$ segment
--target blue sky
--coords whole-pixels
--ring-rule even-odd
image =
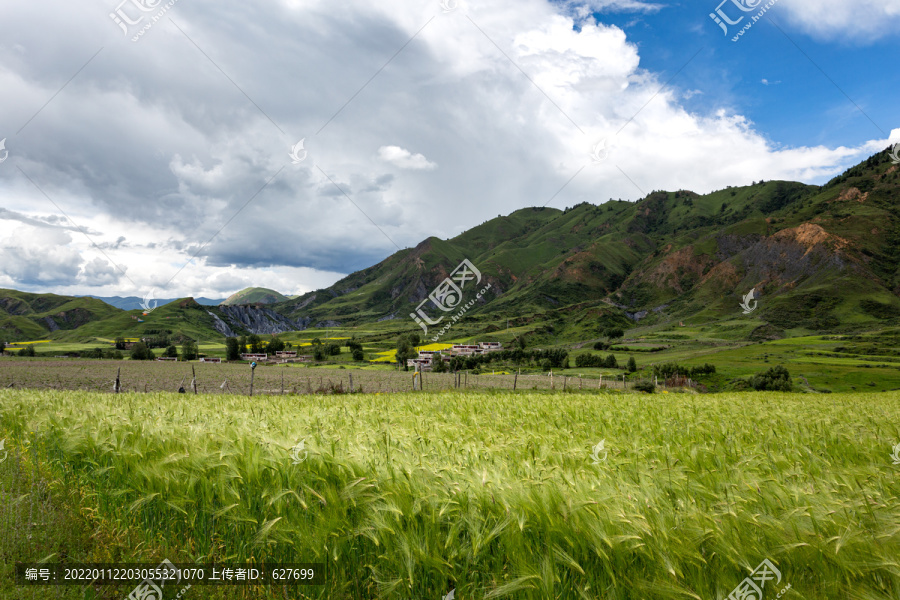
[[[778,2],[768,10],[765,17],[735,43],[709,17],[719,2],[698,0],[692,2],[660,3],[659,10],[609,10],[591,13],[595,20],[620,27],[639,48],[642,68],[670,76],[684,68],[671,84],[679,89],[702,91],[683,103],[689,110],[703,112],[710,104],[727,105],[747,116],[763,134],[775,144],[790,146],[854,146],[889,132],[900,125],[900,71],[895,66],[900,47],[898,35],[885,32],[859,34],[846,29],[815,35],[792,18],[792,13]],[[860,5],[858,19],[877,18]],[[733,21],[741,14],[726,3]],[[699,49],[701,53],[685,68],[685,63]]]
[[[450,238],[492,218],[534,205],[558,208],[619,198],[635,202],[653,190],[688,189],[700,193],[774,178],[821,184],[900,139],[900,73],[893,66],[899,54],[900,4],[897,0],[779,0],[767,13],[786,33],[764,18],[733,43],[709,17],[721,0],[681,2],[630,0],[344,0],[337,11],[332,0],[273,0],[258,4],[230,0],[178,0],[161,14],[163,0],[45,0],[39,3],[0,3],[0,141],[0,287],[100,296],[224,297],[247,286],[262,286],[293,294],[319,289],[429,237]],[[764,0],[728,0],[721,10],[731,20]]]

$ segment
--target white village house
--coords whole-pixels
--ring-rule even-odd
[[[421,371],[431,371],[434,360],[443,360],[447,363],[452,357],[461,356],[471,356],[478,355],[489,352],[502,350],[502,343],[498,342],[481,342],[477,344],[470,344],[466,345],[460,344],[453,345],[448,356],[441,351],[431,350],[419,350],[417,358],[407,359],[407,366],[414,368],[418,366]]]

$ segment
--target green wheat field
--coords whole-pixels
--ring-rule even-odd
[[[327,585],[255,590],[207,587],[190,589],[183,598],[223,597],[440,599],[455,589],[455,599],[723,599],[766,558],[779,568],[783,579],[764,595],[768,600],[790,583],[782,598],[900,599],[900,465],[891,456],[900,440],[899,394],[678,394],[461,392],[257,397],[0,390],[0,434],[22,463],[68,490],[78,490],[92,518],[163,559],[179,562],[318,562],[326,565]],[[33,499],[10,492],[10,479],[0,477],[5,512],[0,512],[0,527],[12,533]],[[22,545],[0,542],[6,578]],[[35,588],[18,587],[22,598],[53,596]]]

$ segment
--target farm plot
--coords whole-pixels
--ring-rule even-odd
[[[201,363],[67,359],[34,359],[0,358],[0,388],[59,389],[112,392],[116,376],[120,371],[120,391],[149,392],[177,391],[181,385],[189,392],[193,391],[190,385],[195,373],[198,393],[249,394],[251,375],[250,365],[240,363]],[[356,369],[315,368],[288,364],[257,366],[253,377],[255,394],[344,393],[352,391],[383,393],[411,391],[415,374],[411,371]],[[458,375],[450,373],[424,373],[415,383],[416,389],[431,391],[455,389],[485,389],[552,390],[599,389],[602,380],[575,376],[570,372],[556,372],[553,377],[546,375],[523,375],[462,372]],[[606,376],[602,381],[605,387],[622,388],[622,382]]]
[[[137,533],[147,545],[162,544],[169,558],[202,557],[204,561],[325,562],[327,585],[302,589],[303,598],[440,598],[454,589],[457,598],[724,599],[766,559],[778,569],[779,579],[770,578],[764,597],[801,598],[894,598],[900,589],[900,465],[892,464],[891,447],[900,442],[898,394],[817,396],[784,394],[647,396],[614,394],[524,394],[499,391],[336,396],[193,396],[165,393],[115,395],[84,392],[0,390],[0,438],[62,476],[69,486],[85,489],[99,517]],[[285,597],[275,589],[253,597]]]

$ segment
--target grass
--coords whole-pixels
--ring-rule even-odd
[[[900,595],[900,479],[889,453],[900,438],[898,394],[844,395],[741,394],[648,396],[625,394],[424,393],[314,397],[180,396],[176,394],[111,394],[2,390],[0,394],[0,434],[72,488],[85,491],[103,523],[125,527],[136,539],[168,555],[195,560],[326,562],[328,585],[302,590],[307,598],[418,598],[443,596],[454,587],[459,598],[722,599],[766,557],[776,564],[792,588],[783,598],[886,598]],[[609,458],[594,465],[590,449],[604,439]],[[309,457],[295,465],[289,450],[303,440]]]

